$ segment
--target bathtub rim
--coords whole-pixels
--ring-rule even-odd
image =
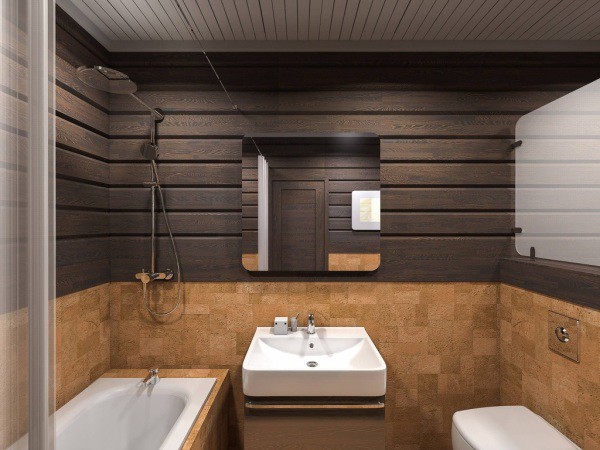
[[[214,377],[163,377],[156,386],[150,387],[152,389],[161,389],[160,395],[166,394],[176,396],[184,401],[184,407],[170,430],[165,437],[160,449],[183,449],[199,416],[215,389],[218,379]],[[76,396],[55,412],[56,438],[77,420],[79,416],[105,400],[119,396],[126,396],[126,390],[139,387],[140,379],[133,377],[112,377],[100,377],[92,383]],[[144,387],[143,393],[149,387]],[[210,387],[206,385],[208,380]]]

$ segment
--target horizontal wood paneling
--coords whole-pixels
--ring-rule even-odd
[[[413,164],[391,163],[381,165],[381,184],[385,186],[396,185],[425,185],[429,186],[440,185],[499,185],[510,186],[514,185],[514,168],[512,164],[487,164],[483,163],[469,164],[454,163],[450,164],[439,163],[425,164]]]
[[[75,210],[67,210],[58,208],[56,212],[56,233],[58,238],[78,236],[97,236],[99,235],[108,236],[109,215],[108,211],[104,212]]]
[[[180,255],[183,281],[198,280],[233,280],[246,278],[241,263],[241,237],[222,237],[176,237],[176,244]],[[132,281],[136,272],[143,268],[149,269],[150,259],[150,237],[133,237],[113,236],[111,240],[111,281]],[[167,237],[160,237],[157,241],[157,252],[161,267],[169,267],[174,269],[174,261],[170,247],[170,243]]]
[[[58,177],[67,178],[107,185],[109,181],[109,167],[108,163],[60,148],[56,148],[56,173]]]
[[[170,188],[163,188],[163,193],[168,211],[187,210],[218,210],[241,211],[241,193],[239,187],[217,188],[212,187]],[[110,187],[110,206],[111,210],[151,210],[151,202],[149,188],[124,188]]]
[[[103,160],[108,159],[109,152],[108,143],[108,139],[102,136],[61,117],[56,117],[56,144],[61,148],[73,151]]]
[[[537,69],[539,73],[543,73],[544,68],[567,67],[585,67],[592,68],[600,66],[600,55],[596,53],[557,52],[553,53],[491,53],[474,52],[451,54],[444,52],[387,53],[383,52],[355,52],[350,58],[347,52],[295,52],[291,53],[255,52],[249,57],[247,53],[239,52],[212,53],[211,59],[217,68],[232,67],[244,68],[249,65],[249,59],[253,66],[277,68],[282,66],[299,68],[316,67],[335,67],[340,68],[368,66],[378,68],[431,68],[435,69],[449,67],[460,68],[466,71],[470,69],[479,70],[486,67],[501,68],[529,67]],[[165,53],[155,58],[149,58],[147,53],[133,53],[123,52],[111,54],[112,65],[123,67],[127,64],[143,67],[168,67],[207,68],[208,64],[205,59],[199,57],[198,53],[190,52]]]
[[[253,54],[252,65],[243,56],[221,55],[219,72],[245,114],[234,114],[199,60],[189,63],[200,68],[193,69],[178,56],[141,60],[133,56],[134,65],[123,60],[122,69],[140,76],[141,96],[169,113],[159,128],[159,144],[164,149],[160,159],[174,163],[161,164],[162,178],[183,190],[166,202],[173,211],[210,211],[200,192],[207,187],[204,175],[217,165],[230,160],[232,172],[223,178],[211,178],[216,184],[229,180],[226,188],[238,189],[241,139],[244,134],[266,132],[375,132],[381,136],[382,229],[382,267],[371,279],[416,280],[499,280],[499,258],[511,252],[514,202],[514,152],[509,149],[518,117],[595,78],[595,65],[575,58],[570,67],[557,55],[508,58],[504,55],[422,55],[424,59],[409,55],[362,55],[363,60],[334,53],[326,62],[321,55],[297,55],[297,60],[286,55]],[[111,117],[111,161],[139,161],[137,147],[148,130],[147,116],[125,97],[112,99],[116,114]],[[341,243],[350,220],[350,191],[378,189],[377,182],[330,181],[331,234]],[[255,160],[244,160],[242,195],[231,201],[231,208],[249,218],[241,223],[244,237],[255,241],[257,190]],[[114,164],[114,181],[138,184],[147,180],[148,170],[129,164]],[[147,200],[132,199],[137,191],[114,190],[111,207],[149,209]],[[309,164],[315,176],[321,175],[314,162]],[[178,160],[189,167],[186,171],[177,167]]]
[[[161,185],[167,186],[172,185],[228,185],[237,186],[241,185],[241,176],[239,164],[222,164],[218,163],[204,164],[174,163],[161,163],[158,165]],[[149,164],[128,164],[116,163],[110,165],[110,182],[111,186],[122,186],[141,185],[145,182],[150,181],[151,170]]]
[[[67,89],[57,86],[55,90],[55,99],[56,111],[61,114],[67,116],[93,130],[99,133],[106,135],[110,131],[109,126],[109,118],[108,114],[95,107],[91,107],[89,102],[75,95]]]
[[[600,291],[600,268],[596,267],[538,259],[534,260],[520,257],[515,257],[501,260],[501,274],[502,282],[537,292],[556,298],[560,298],[596,309],[600,309],[600,299],[598,295]]]
[[[180,160],[189,161],[241,161],[241,139],[160,139],[160,161],[176,161]],[[148,142],[148,138],[144,139],[110,139],[110,156],[112,161],[145,161],[139,151],[143,143]]]
[[[168,216],[170,225],[175,235],[241,235],[241,212],[170,212]],[[111,233],[120,235],[131,234],[148,235],[151,230],[151,212],[120,212],[112,211],[110,218],[110,227]],[[163,215],[159,212],[157,216],[156,227],[156,234],[167,234]]]
[[[521,115],[515,114],[438,114],[424,115],[420,114],[392,115],[325,114],[321,115],[291,114],[277,115],[232,115],[184,114],[180,115],[167,115],[158,127],[159,136],[166,137],[197,136],[219,136],[240,137],[244,134],[254,133],[301,132],[370,132],[385,136],[421,136],[425,137],[468,136],[510,137],[514,135],[514,126]],[[149,130],[148,118],[144,116],[118,115],[110,117],[110,136],[115,137],[140,137],[148,134]]]
[[[96,209],[108,211],[109,207],[109,192],[107,188],[68,180],[58,179],[56,183],[56,203],[57,207],[62,207],[88,209]]]
[[[508,149],[519,116],[596,78],[599,61],[574,55],[442,55],[438,54],[416,55],[280,55],[214,55],[220,74],[245,115],[234,114],[202,59],[175,55],[110,55],[112,65],[128,73],[141,87],[140,96],[154,106],[163,108],[168,116],[158,129],[160,156],[159,170],[187,280],[252,280],[241,267],[242,233],[253,233],[254,219],[242,222],[241,213],[256,217],[256,182],[241,183],[243,178],[255,177],[254,166],[246,164],[242,177],[241,137],[247,133],[368,131],[380,134],[383,222],[382,265],[377,273],[362,280],[499,280],[499,261],[512,247],[510,232],[514,202],[513,152]],[[109,184],[111,268],[113,280],[130,280],[134,272],[148,265],[149,190],[142,185],[150,179],[150,170],[139,154],[139,147],[147,138],[150,124],[147,113],[125,96],[111,96],[110,102],[77,84],[72,62],[88,60],[97,50],[74,56],[60,55],[65,100],[72,94],[78,99],[63,108],[64,114],[87,95],[92,110],[64,122],[71,131],[60,143],[58,168],[66,194],[60,201],[66,207],[99,214],[106,209],[106,196],[97,190]],[[342,247],[350,215],[348,204],[352,189],[377,189],[374,182],[331,181],[332,239]],[[104,144],[102,114],[110,109],[108,145]],[[160,258],[171,259],[166,236],[160,236]],[[79,181],[87,184],[89,195],[73,195]]]
[[[447,213],[433,212],[383,212],[381,217],[382,222],[381,229],[383,235],[410,235],[414,236],[423,235],[511,235],[514,224],[514,213],[459,213],[451,212]]]
[[[426,188],[409,188],[396,187],[382,189],[382,210],[457,210],[486,211],[497,210],[510,211],[514,210],[514,188],[484,188],[480,187],[458,188],[454,187]]]
[[[381,143],[381,160],[386,161],[429,161],[433,162],[450,161],[514,161],[514,151],[509,150],[509,145],[514,141],[510,139],[383,139]]]
[[[57,18],[59,24],[56,29],[57,48],[56,69],[56,173],[57,177],[56,190],[56,264],[57,296],[64,295],[110,281],[109,224],[109,167],[108,163],[109,149],[107,134],[109,130],[108,95],[86,86],[77,79],[75,72],[77,66],[102,64],[101,55],[103,50],[98,46],[91,52],[92,39],[59,14]],[[65,30],[60,25],[66,23],[76,28]]]
[[[505,67],[501,70],[495,67],[455,67],[450,66],[429,68],[411,66],[395,67],[392,62],[388,66],[374,67],[359,67],[348,65],[341,70],[338,66],[326,67],[291,67],[283,65],[277,67],[276,76],[272,67],[261,67],[249,62],[254,66],[238,67],[219,67],[219,76],[231,91],[324,90],[407,90],[514,91],[570,91],[597,78],[596,68],[559,66],[540,68],[532,67]],[[118,66],[144,89],[167,90],[178,86],[184,89],[219,90],[218,84],[209,68],[171,67],[141,67],[126,64]],[[450,55],[456,61],[460,61],[460,55]],[[247,55],[238,64],[248,63]]]
[[[345,91],[267,92],[236,92],[235,99],[238,107],[247,113],[266,112],[280,113],[297,112],[319,113],[338,112],[369,112],[374,113],[415,112],[428,113],[445,112],[458,113],[498,111],[528,112],[565,95],[567,91],[520,91],[486,92],[455,91],[443,92],[418,91],[376,90],[353,91]],[[219,91],[185,91],[162,90],[141,92],[140,97],[149,104],[161,104],[166,113],[178,112],[231,112],[231,105],[226,97]],[[127,96],[113,95],[111,99],[111,112],[116,113],[130,112],[147,113],[143,107]]]

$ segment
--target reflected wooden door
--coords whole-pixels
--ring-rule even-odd
[[[271,197],[271,229],[269,245],[269,269],[283,271],[327,271],[325,245],[326,219],[325,202],[325,186],[323,181],[273,181]]]

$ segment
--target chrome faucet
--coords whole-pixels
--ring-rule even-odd
[[[146,386],[151,386],[157,384],[160,379],[158,375],[159,369],[157,368],[153,368],[155,369],[149,369],[149,373],[148,374],[144,379],[142,383]]]
[[[314,315],[313,314],[309,314],[308,316],[307,329],[307,333],[310,334],[315,334],[316,330],[315,323]]]

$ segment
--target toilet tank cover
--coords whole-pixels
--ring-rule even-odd
[[[453,423],[456,429],[472,448],[476,450],[581,450],[576,445],[542,418],[524,406],[501,406],[497,407],[480,408],[461,411],[456,412],[453,417]]]

